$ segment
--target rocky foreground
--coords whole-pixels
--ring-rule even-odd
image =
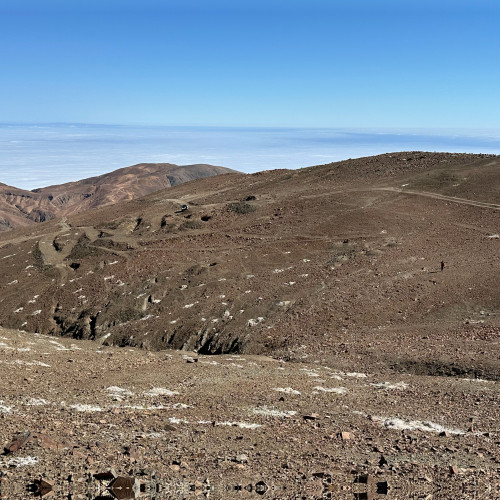
[[[176,351],[148,352],[140,349],[104,346],[91,341],[76,341],[0,328],[0,438],[4,452],[0,459],[0,498],[30,498],[36,495],[51,495],[55,498],[241,498],[499,498],[500,438],[499,382],[488,380],[388,373],[380,374],[361,371],[361,364],[353,364],[349,370],[309,362],[287,362],[262,356],[230,355],[208,356]]]

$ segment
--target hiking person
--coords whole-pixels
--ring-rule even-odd
[[[445,262],[443,261],[442,260],[440,265],[441,267],[441,271],[443,271],[445,266]]]

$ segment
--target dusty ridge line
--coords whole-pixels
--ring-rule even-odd
[[[456,197],[448,196],[430,192],[406,190],[397,188],[389,187],[384,187],[380,188],[373,188],[373,190],[384,191],[398,192],[398,193],[414,195],[423,196],[446,201],[474,206],[483,208],[487,208],[495,210],[500,210],[500,205],[491,203],[477,201],[460,198]]]

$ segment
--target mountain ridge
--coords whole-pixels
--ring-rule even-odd
[[[67,183],[39,188],[28,191],[0,183],[0,231],[44,221],[113,203],[146,195],[158,189],[162,189],[207,176],[233,172],[231,169],[204,164],[196,164],[181,166],[168,163],[141,163],[128,167],[124,167],[105,174]]]
[[[498,267],[500,263],[498,228],[500,201],[499,156],[414,152],[401,152],[294,170],[277,170],[248,174],[234,173],[200,179],[139,198],[0,234],[0,269],[4,278],[0,288],[0,326],[75,338],[89,338],[108,345],[137,346],[152,350],[171,348],[210,354],[233,353],[270,354],[292,360],[311,355],[342,366],[363,356],[364,362],[403,370],[461,372],[477,377],[499,380],[500,366],[488,355],[490,342],[500,336]]]

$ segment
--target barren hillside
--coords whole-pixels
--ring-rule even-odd
[[[180,166],[162,163],[160,164],[140,164],[116,170],[110,173],[74,182],[46,187],[29,191],[5,185],[0,183],[0,231],[44,221],[121,201],[137,198],[158,190],[177,185],[190,180],[231,172],[233,170],[203,164]]]
[[[279,353],[288,357],[339,358],[342,362],[362,356],[374,363],[424,371],[434,369],[425,365],[432,359],[436,369],[499,377],[498,360],[491,357],[490,342],[498,341],[500,200],[498,193],[498,157],[428,153],[397,153],[292,171],[269,171],[252,175],[230,174],[191,182],[137,199],[1,235],[0,262],[2,271],[0,323],[7,327],[82,338],[94,338],[110,344],[140,346],[149,349],[173,348],[195,350],[204,353]],[[480,346],[472,362],[470,344]],[[445,270],[440,272],[440,261],[445,261]]]
[[[17,498],[52,490],[61,498],[138,498],[140,492],[120,489],[120,484],[139,488],[145,498],[239,498],[500,498],[498,476],[500,348],[500,157],[407,151],[290,171],[283,170],[247,175],[235,173],[192,181],[139,198],[0,234],[0,381],[0,437],[6,449],[0,460],[0,497]]]

